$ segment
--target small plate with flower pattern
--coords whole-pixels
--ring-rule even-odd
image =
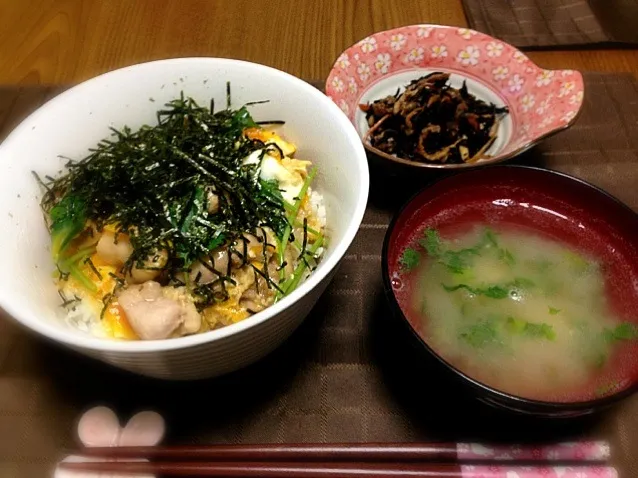
[[[511,45],[484,34],[469,29],[432,25],[412,25],[376,33],[358,42],[343,52],[335,62],[326,82],[326,93],[352,121],[368,150],[389,160],[417,167],[455,169],[497,163],[513,157],[527,150],[542,140],[571,126],[575,121],[583,105],[584,87],[582,74],[573,70],[546,70],[536,65],[523,53]],[[405,88],[409,82],[434,72],[449,73],[449,86],[459,88],[465,83],[470,94],[481,100],[499,107],[507,107],[509,112],[498,125],[494,141],[481,158],[475,161],[455,164],[408,159],[384,152],[371,145],[368,132],[370,126],[360,105],[383,98]]]

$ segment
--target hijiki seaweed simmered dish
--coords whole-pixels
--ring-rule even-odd
[[[484,102],[468,92],[465,81],[460,89],[449,86],[449,73],[435,72],[410,82],[403,91],[369,103],[360,105],[360,109],[365,112],[369,128],[367,138],[371,146],[396,157],[419,162],[456,164],[476,162],[484,157],[497,136],[498,127],[504,115],[508,114],[508,107],[498,107],[493,104]]]
[[[64,173],[56,178],[35,176],[45,190],[41,203],[51,235],[51,251],[56,267],[55,278],[67,319],[74,326],[98,336],[120,339],[164,339],[203,332],[244,320],[292,292],[316,267],[326,246],[325,211],[321,195],[310,187],[317,171],[310,161],[292,158],[297,148],[273,131],[279,121],[255,123],[248,110],[252,103],[235,110],[230,108],[230,85],[226,108],[215,113],[213,101],[209,109],[182,95],[157,112],[157,124],[134,131],[127,127],[113,131],[113,137],[101,141],[84,159],[67,162]]]

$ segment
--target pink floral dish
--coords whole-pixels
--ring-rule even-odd
[[[500,162],[522,153],[540,141],[569,127],[575,122],[583,104],[584,86],[582,75],[575,70],[546,70],[536,65],[524,54],[511,45],[484,34],[468,29],[435,25],[412,25],[376,33],[358,42],[343,52],[335,62],[326,82],[326,93],[341,109],[355,126],[368,150],[389,160],[417,167],[457,169]],[[484,101],[509,108],[509,113],[499,124],[496,139],[483,158],[475,162],[458,164],[428,163],[399,158],[372,147],[366,137],[369,127],[364,113],[358,105],[368,103],[403,90],[409,82],[435,71],[450,73],[450,85],[459,89],[465,80],[469,92]]]

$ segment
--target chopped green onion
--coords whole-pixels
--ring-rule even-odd
[[[307,264],[305,261],[301,261],[296,267],[292,275],[285,284],[284,283],[282,288],[284,292],[283,295],[287,295],[293,291],[299,284],[307,266]],[[321,235],[312,245],[307,251],[311,254],[315,254],[319,248],[323,243],[324,238]]]
[[[91,256],[96,250],[95,246],[91,246],[79,250],[73,255],[60,261],[59,264],[63,266],[65,265],[72,264],[76,263],[86,258]]]
[[[80,270],[75,264],[69,264],[67,265],[70,275],[74,278],[84,287],[91,292],[94,293],[98,291],[97,287],[94,282],[93,282],[84,274]]]
[[[317,236],[321,235],[321,232],[314,229],[309,226],[307,226],[307,231],[312,234]],[[296,221],[295,220],[294,227],[304,227],[302,222]]]
[[[292,231],[292,225],[297,217],[301,204],[306,194],[311,183],[317,172],[317,168],[313,167],[306,178],[301,188],[297,199],[294,204],[293,209],[286,219],[288,223],[285,228],[281,241],[279,244],[278,251],[279,265],[283,264],[284,260],[284,250],[289,241],[290,235]],[[285,274],[282,267],[280,271],[280,278],[283,279]]]

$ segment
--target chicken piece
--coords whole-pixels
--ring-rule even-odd
[[[187,293],[186,289],[183,287],[163,287],[162,290],[163,296],[168,299],[179,303],[182,309],[182,316],[183,321],[179,331],[178,329],[179,335],[188,335],[198,332],[201,326],[202,319],[200,313],[198,312],[192,299]]]
[[[266,245],[265,249],[263,243],[264,236],[262,231],[258,231],[259,236],[249,233],[245,233],[239,238],[233,241],[232,246],[233,251],[232,258],[234,266],[238,267],[244,264],[244,252],[247,256],[246,261],[262,257],[265,250],[268,258],[274,251],[274,247]],[[273,244],[272,242],[268,242],[268,244]],[[268,240],[268,236],[266,236],[266,240]]]
[[[215,214],[219,211],[220,201],[219,196],[214,190],[210,189],[206,192],[207,196],[207,209],[210,214]]]
[[[114,233],[110,231],[105,230],[97,243],[96,251],[100,258],[110,265],[119,266],[121,267],[126,262],[133,252],[133,248],[127,235],[122,233],[117,236],[117,241]]]
[[[159,250],[150,256],[143,262],[143,267],[138,267],[135,263],[132,267],[129,274],[127,274],[127,281],[135,283],[142,283],[153,280],[159,276],[162,271],[161,269],[165,267],[168,261],[169,256],[167,250]]]
[[[224,246],[211,252],[208,257],[195,261],[190,268],[189,279],[191,282],[201,284],[208,284],[218,279],[220,276],[212,271],[214,270],[218,272],[223,276],[227,274],[229,260],[227,247]]]
[[[201,323],[201,317],[192,301],[188,297],[183,288],[163,287],[158,283],[153,281],[148,281],[140,285],[132,285],[120,292],[118,299],[119,304],[123,309],[132,328],[142,340],[157,340],[194,333],[199,330]]]
[[[241,321],[251,315],[239,302],[242,296],[246,290],[254,285],[257,275],[250,266],[245,266],[233,271],[232,277],[237,285],[227,285],[226,289],[228,296],[227,300],[216,303],[203,310],[205,320],[214,328],[219,325],[229,325]]]
[[[250,313],[258,313],[274,303],[275,293],[275,289],[267,287],[263,280],[258,281],[262,283],[258,291],[254,285],[243,293],[239,302],[239,305],[244,308]]]
[[[290,247],[286,247],[284,251],[284,261],[286,264],[284,268],[285,273],[286,277],[290,277],[294,273],[295,265],[295,257],[293,253],[293,249]]]
[[[108,264],[118,267],[122,267],[130,257],[134,251],[129,238],[127,234],[122,233],[117,236],[117,243],[115,240],[115,234],[110,230],[105,228],[104,232],[97,243],[96,250],[99,257]],[[161,271],[168,261],[168,252],[165,250],[159,250],[154,253],[145,260],[143,267],[138,267],[134,263],[127,276],[127,280],[134,283],[141,283],[155,279],[160,275]]]
[[[270,258],[275,252],[276,237],[271,229],[266,227],[256,229],[255,234],[246,233],[232,242],[230,258],[231,264],[231,271],[243,266],[245,262],[243,255],[245,250],[247,254],[246,260],[251,261],[262,258],[265,249],[267,258]],[[208,257],[201,258],[193,263],[189,275],[190,282],[196,282],[200,284],[209,284],[220,277],[212,271],[211,268],[218,272],[223,276],[228,273],[229,257],[229,248],[227,244],[212,251]],[[267,242],[266,247],[263,245],[264,237]]]

